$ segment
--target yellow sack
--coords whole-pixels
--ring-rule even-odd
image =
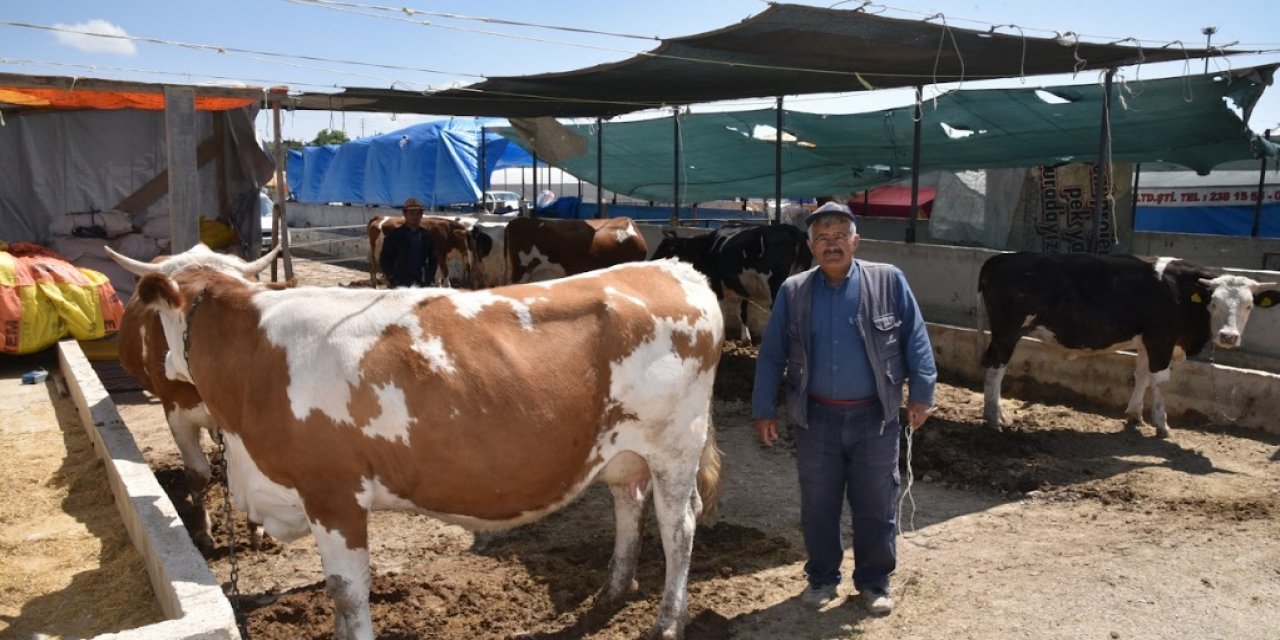
[[[210,220],[201,215],[199,219],[201,242],[212,249],[220,249],[238,242],[238,237],[235,231],[228,225],[220,220]]]
[[[78,268],[64,260],[46,255],[18,255],[5,251],[0,253],[0,327],[3,337],[0,353],[25,354],[42,350],[68,335],[81,340],[97,339],[116,332],[123,316],[123,307],[108,279],[97,271]]]

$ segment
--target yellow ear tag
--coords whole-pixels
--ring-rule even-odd
[[[1264,307],[1270,307],[1273,303],[1271,297],[1264,297],[1260,302],[1260,306]]]
[[[1197,303],[1202,303],[1203,299],[1198,292],[1194,292],[1190,298],[1192,302]]]

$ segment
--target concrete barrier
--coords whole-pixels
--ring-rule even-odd
[[[60,368],[86,430],[103,462],[119,512],[132,542],[146,565],[152,587],[167,621],[97,637],[124,640],[165,639],[183,638],[218,640],[240,638],[232,608],[204,559],[193,544],[172,503],[156,479],[115,406],[77,342],[66,339],[58,343]]]
[[[1280,375],[1205,362],[1187,361],[1173,366],[1171,377],[1165,388],[1166,404],[1171,427],[1176,430],[1180,422],[1229,424],[1280,434]],[[1004,396],[1060,398],[1069,402],[1084,402],[1112,409],[1117,418],[1122,417],[1133,387],[1136,355],[1120,351],[1071,359],[1071,352],[1031,338],[1023,338],[1008,365],[1004,382]],[[976,329],[930,323],[929,329],[939,370],[980,387],[984,373],[980,364],[980,351],[986,347],[988,333],[979,339]],[[974,416],[977,421],[982,419],[979,406]],[[1147,411],[1151,407],[1148,392]]]

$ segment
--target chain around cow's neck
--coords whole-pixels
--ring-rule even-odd
[[[189,351],[190,343],[189,337],[191,325],[195,310],[203,300],[207,289],[201,289],[194,299],[191,305],[187,310],[183,335],[184,360],[187,364],[188,370],[188,377],[190,377]]]

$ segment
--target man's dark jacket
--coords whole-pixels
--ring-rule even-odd
[[[405,224],[386,233],[381,254],[379,258],[380,268],[386,276],[390,287],[433,286],[435,281],[438,262],[438,254],[430,233],[424,228],[419,228],[416,232],[421,234],[421,264],[414,264],[411,255],[411,229]]]

